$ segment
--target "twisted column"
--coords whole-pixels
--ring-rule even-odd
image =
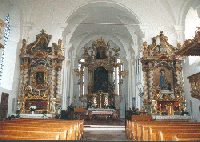
[[[56,98],[60,98],[60,94],[61,82],[61,67],[58,67],[57,76],[57,85],[56,94]]]
[[[52,63],[52,80],[51,93],[50,94],[51,98],[54,97],[56,97],[55,93],[56,81],[56,76],[55,78],[56,74],[56,62],[53,58]]]

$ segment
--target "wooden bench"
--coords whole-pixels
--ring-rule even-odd
[[[200,130],[191,130],[193,129],[188,130],[184,129],[180,130],[176,130],[173,129],[169,130],[159,130],[159,141],[172,141],[172,136],[176,135],[177,134],[190,134],[191,133],[199,135],[198,134],[200,135]]]
[[[56,119],[42,119],[28,118],[22,118],[18,119],[13,119],[10,121],[7,122],[15,122],[15,120],[18,124],[20,120],[22,123],[29,122],[31,122],[42,121],[46,123],[47,122],[51,122],[49,121],[53,122],[51,121],[56,122],[64,122],[68,123],[73,122],[78,122],[79,127],[78,125],[77,127],[79,128],[75,130],[79,131],[80,135],[79,138],[80,140],[83,136],[84,121],[85,120],[62,120],[58,119],[60,120]]]
[[[131,117],[131,121],[127,120],[126,121],[126,135],[128,139],[131,139],[132,129],[132,127],[131,122],[144,121],[152,121],[152,116],[150,115],[132,115]]]
[[[150,125],[143,125],[142,127],[141,140],[154,140],[158,138],[158,131],[164,128],[167,129],[172,129],[170,128],[179,129],[185,129],[183,128],[187,126],[190,127],[192,130],[192,128],[195,129],[196,125],[194,124],[190,124],[186,123],[184,124],[179,122],[173,123],[174,122],[170,122],[167,124],[160,124],[152,125],[154,124]],[[151,129],[148,128],[151,127]],[[153,130],[152,128],[153,126]]]
[[[47,123],[39,123],[35,122],[33,123],[20,123],[22,124],[16,123],[10,123],[0,124],[1,127],[11,126],[26,127],[35,127],[36,129],[39,128],[37,129],[41,128],[45,129],[48,126],[53,132],[53,129],[61,129],[62,127],[63,132],[65,129],[65,134],[67,130],[67,138],[64,140],[68,139],[66,140],[75,140],[76,138],[76,134],[73,124],[71,125],[70,123],[69,126],[64,125],[61,123],[62,124],[57,123],[53,124]]]
[[[67,140],[80,140],[83,134],[83,123],[85,121],[81,120],[77,121],[69,120],[71,121],[65,120],[62,121],[58,120],[52,120],[54,119],[48,120],[47,118],[47,121],[43,119],[18,119],[16,120],[6,121],[2,123],[0,123],[0,127],[2,125],[13,125],[17,126],[32,127],[43,127],[43,131],[45,127],[44,125],[48,125],[48,128],[51,125],[53,129],[56,128],[63,128],[68,129],[68,132],[74,135],[70,138]],[[80,126],[82,129],[82,130],[80,130]],[[69,126],[66,126],[67,125]],[[69,132],[70,131],[72,132]]]
[[[171,126],[182,125],[194,125],[192,126],[200,125],[200,123],[192,122],[180,121],[176,122],[178,121],[152,121],[148,122],[145,121],[141,122],[136,122],[134,126],[134,132],[132,137],[134,138],[132,139],[141,140],[143,139],[143,131],[142,126],[147,125],[151,125],[149,124],[156,126],[160,125],[162,126],[173,125]],[[148,134],[148,133],[149,132],[145,133]]]
[[[15,136],[22,137],[22,136],[38,138],[53,137],[58,138],[60,141],[60,134],[63,134],[60,132],[48,132],[44,131],[46,132],[42,131],[31,131],[15,130],[0,130],[0,136],[7,136],[5,135],[10,136]]]
[[[0,140],[59,140],[59,136],[58,135],[54,137],[40,137],[42,138],[34,137],[27,137],[15,136],[1,135],[0,136]]]
[[[193,134],[189,133],[191,134],[177,134],[172,136],[172,141],[200,141],[200,135],[198,134]]]
[[[155,141],[159,139],[159,135],[158,134],[159,130],[166,129],[173,129],[171,128],[176,129],[200,129],[200,126],[185,126],[187,125],[181,126],[172,126],[174,127],[170,126],[154,126],[150,125],[152,126],[148,126],[149,131],[148,129],[148,135],[143,134],[147,137],[145,138],[144,139],[145,142],[148,138],[148,141]]]

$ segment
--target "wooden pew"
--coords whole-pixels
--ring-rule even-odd
[[[51,137],[55,137],[59,139],[60,141],[60,134],[63,134],[60,132],[52,132],[36,131],[30,131],[14,130],[0,130],[0,136],[6,136],[4,135],[11,136],[16,136],[21,137],[23,136],[35,138],[40,138]]]
[[[159,141],[172,141],[172,136],[176,135],[177,134],[188,134],[192,133],[195,134],[200,135],[200,130],[186,130],[184,129],[180,130],[176,130],[170,129],[172,130],[159,130]]]
[[[62,132],[60,135],[60,140],[67,140],[67,131],[61,128],[56,128],[42,127],[33,127],[29,126],[31,127],[27,126],[29,127],[17,126],[3,126],[5,127],[0,127],[0,130],[11,130],[22,131],[20,130],[25,131],[31,131],[29,130],[33,131],[37,131],[35,132],[39,131],[52,132]]]
[[[53,132],[53,129],[60,129],[62,128],[64,132],[65,129],[65,134],[67,130],[67,137],[65,140],[67,139],[68,140],[73,140],[77,139],[75,138],[76,136],[75,131],[72,123],[72,125],[69,124],[69,126],[63,125],[62,123],[60,124],[59,124],[55,123],[57,124],[43,123],[39,123],[35,122],[33,123],[20,123],[22,124],[16,123],[10,123],[0,124],[0,129],[2,129],[2,127],[11,126],[26,127],[35,127],[36,129],[39,128],[37,129],[41,128],[45,129],[48,126]],[[65,137],[66,137],[66,136],[62,136]]]
[[[19,124],[24,123],[22,124],[37,123],[43,123],[41,122],[48,123],[46,122],[50,123],[54,123],[52,124],[59,123],[59,124],[63,123],[69,124],[73,123],[77,124],[76,123],[78,124],[73,126],[75,127],[72,129],[76,131],[76,135],[78,135],[74,137],[78,137],[74,140],[80,140],[82,138],[83,134],[84,120],[63,120],[47,119],[18,119],[16,120],[7,121],[7,123],[15,123]],[[62,124],[64,125],[66,124]]]
[[[78,125],[80,126],[76,126],[75,131],[76,129],[76,134],[78,135],[77,138],[78,136],[77,140],[80,140],[83,136],[84,120],[68,120],[52,119],[39,119],[35,118],[37,119],[33,118],[22,118],[18,119],[13,119],[10,121],[6,121],[9,122],[16,122],[18,123],[23,122],[21,123],[29,122],[33,123],[37,121],[38,123],[38,121],[42,121],[46,123],[47,122],[60,122],[64,123],[63,122],[67,123],[71,123],[78,122]]]
[[[200,141],[200,135],[196,134],[190,134],[192,133],[188,134],[177,134],[172,136],[172,141]]]
[[[68,129],[69,132],[69,127],[71,127],[73,128],[70,128],[71,134],[73,133],[75,135],[71,138],[67,140],[80,140],[83,136],[83,129],[84,125],[83,127],[84,120],[63,120],[47,119],[14,119],[10,121],[4,121],[3,124],[1,122],[0,124],[4,125],[9,124],[13,125],[14,124],[21,126],[26,126],[26,127],[31,125],[31,127],[36,126],[34,127],[39,127],[43,126],[44,127],[43,125],[45,124],[49,126],[51,124],[53,128],[58,127],[56,128],[63,127],[64,127]],[[56,125],[58,126],[55,126]]]
[[[58,135],[55,137],[44,137],[40,138],[36,137],[27,137],[15,136],[1,135],[0,136],[0,140],[59,140],[59,136]]]
[[[133,134],[132,129],[133,131],[132,126],[132,122],[136,122],[140,121],[138,122],[143,121],[152,121],[152,116],[150,115],[132,115],[131,120],[132,121],[127,120],[126,123],[127,123],[126,126],[127,126],[126,131],[126,135],[128,139],[132,139],[132,132]]]
[[[135,138],[137,140],[141,140],[143,139],[142,134],[143,136],[142,130],[142,126],[146,124],[147,126],[147,124],[151,124],[156,126],[160,125],[164,126],[169,125],[175,125],[173,126],[180,125],[194,125],[192,126],[200,125],[200,123],[192,122],[180,121],[176,122],[178,121],[152,121],[148,122],[144,121],[142,122],[136,122],[135,127],[134,125],[134,130],[135,134],[134,132],[133,138]]]
[[[42,127],[40,126],[46,127],[42,125],[45,125],[43,124],[50,125],[50,123],[52,123],[51,125],[53,125],[53,128],[58,127],[58,128],[60,127],[64,127],[69,129],[69,127],[71,127],[78,122],[70,121],[70,124],[67,120],[68,123],[64,123],[63,125],[63,123],[59,123],[60,121],[53,122],[55,121],[51,120],[53,121],[48,121],[48,124],[46,121],[42,120],[34,121],[36,120],[32,121],[28,120],[29,121],[20,121],[22,122],[18,121],[14,121],[6,122],[6,124],[2,124],[2,125],[11,124],[11,125],[15,124],[21,126],[23,126],[21,125],[28,127],[26,126],[33,125],[31,126]],[[76,128],[76,127],[73,127],[71,131],[75,131],[71,133],[77,134],[74,132],[79,129]],[[76,140],[76,134],[75,136],[69,139],[70,140]],[[66,124],[70,125],[71,126],[66,126]]]
[[[181,126],[151,126],[153,125],[147,126],[148,128],[148,135],[144,135],[148,137],[149,138],[143,138],[146,139],[143,141],[147,141],[146,140],[149,141],[157,141],[159,139],[159,135],[158,134],[159,130],[167,129],[165,130],[169,129],[173,129],[171,128],[176,129],[200,129],[200,126],[185,126],[187,125]]]

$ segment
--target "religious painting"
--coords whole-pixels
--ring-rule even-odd
[[[103,67],[97,67],[95,71],[94,69],[94,93],[98,93],[99,90],[101,90],[105,93],[109,92],[108,91],[108,70],[107,70]]]
[[[42,84],[44,84],[44,72],[37,72],[36,75],[36,81],[37,85]]]
[[[36,106],[36,109],[39,110],[47,110],[48,102],[47,100],[37,99],[38,100],[31,99],[33,100],[26,100],[25,103],[25,110],[29,110],[31,106]]]
[[[153,86],[156,86],[160,88],[160,90],[173,90],[173,79],[172,70],[167,69],[169,68],[163,67],[159,67],[155,69],[154,72],[153,82]]]
[[[104,47],[102,46],[98,47],[97,50],[96,59],[106,59],[107,58],[106,53],[106,51]]]
[[[38,44],[35,45],[32,49],[33,52],[35,52],[39,50],[41,51],[45,50],[44,51],[48,48],[48,44],[45,38],[41,38],[38,40],[40,40]]]

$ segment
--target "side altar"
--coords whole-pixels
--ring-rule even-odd
[[[58,46],[56,43],[52,43],[52,47],[48,47],[50,41],[53,36],[46,34],[43,29],[40,34],[36,35],[36,41],[27,45],[25,39],[23,39],[23,44],[21,49],[20,60],[20,87],[17,105],[18,109],[21,114],[31,114],[31,111],[34,111],[34,113],[39,114],[45,113],[50,114],[57,114],[60,107],[61,107],[60,84],[61,71],[62,65],[62,61],[64,60],[64,56],[62,54],[61,44],[61,40],[58,41]]]
[[[118,116],[120,115],[120,102],[123,100],[121,86],[123,83],[123,79],[128,73],[128,71],[122,68],[124,61],[120,59],[119,53],[120,49],[120,48],[113,47],[115,48],[110,48],[110,43],[108,42],[106,43],[103,38],[101,38],[97,40],[92,42],[92,47],[83,47],[84,51],[81,57],[78,61],[79,65],[79,68],[73,70],[76,72],[76,76],[80,78],[78,83],[80,86],[80,95],[79,99],[82,103],[82,107],[84,107],[86,111],[89,108],[101,109],[105,109],[112,108],[117,110]],[[99,112],[99,114],[104,113],[106,112]],[[96,113],[98,112],[93,112]]]
[[[142,64],[142,67],[144,79],[144,96],[143,108],[148,114],[155,115],[168,115],[181,114],[182,110],[186,110],[185,102],[186,102],[184,94],[183,84],[182,69],[181,62],[183,61],[183,57],[177,54],[178,49],[180,48],[180,44],[176,45],[179,47],[174,47],[168,43],[168,37],[165,36],[161,30],[160,34],[152,38],[152,44],[148,45],[147,46],[147,42],[144,42],[142,47],[141,47],[140,51],[143,51],[143,56],[140,60]]]

